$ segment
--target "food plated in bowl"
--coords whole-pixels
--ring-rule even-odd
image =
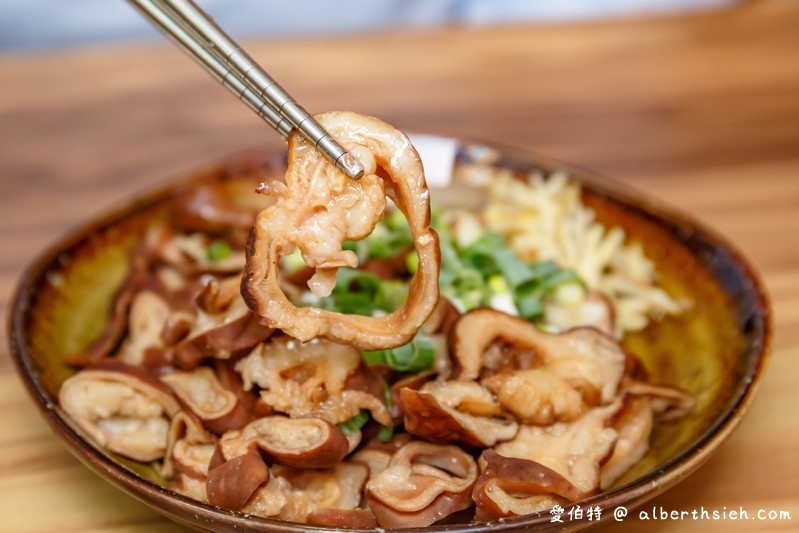
[[[254,515],[321,524],[374,517],[384,527],[427,525],[400,520],[430,506],[402,509],[394,492],[415,466],[439,492],[424,495],[431,503],[442,495],[455,502],[440,528],[517,527],[550,524],[552,505],[631,505],[664,489],[694,468],[730,430],[749,400],[768,340],[766,304],[749,268],[728,246],[694,225],[571,169],[568,180],[553,174],[556,167],[538,158],[449,140],[456,152],[445,190],[432,190],[433,225],[442,239],[441,305],[411,344],[382,350],[334,348],[327,339],[302,344],[249,319],[232,282],[243,267],[245,233],[258,209],[252,190],[257,183],[281,177],[280,156],[244,155],[153,194],[73,235],[30,269],[17,299],[12,335],[20,369],[47,418],[84,461],[117,484],[177,520],[206,528],[305,529],[309,526]],[[343,271],[331,296],[320,298],[307,290],[308,272],[291,254],[283,259],[284,289],[296,304],[375,316],[402,305],[416,263],[399,218],[389,214],[375,234],[351,246],[366,272]],[[562,455],[531,451],[537,444],[563,450],[559,437],[591,423],[595,441],[575,455],[586,462],[580,472],[561,468]],[[658,422],[613,462],[626,413],[653,413],[654,404],[676,419]],[[595,360],[567,364],[546,355],[552,342],[605,347],[607,367],[578,374]],[[314,496],[309,486],[327,487],[331,477],[359,486],[343,501]],[[86,393],[100,390],[96,397],[141,399],[141,405],[116,404],[115,417],[99,413]],[[554,401],[533,406],[518,389],[555,387]],[[279,438],[296,431],[319,439],[294,450]],[[245,464],[253,479],[238,479],[228,491],[226,472]],[[586,309],[594,328],[571,330],[587,319],[575,308]],[[558,246],[574,253],[554,257],[543,253]],[[489,497],[511,484],[504,501]],[[267,509],[283,497],[289,507]],[[449,458],[449,469],[429,458]],[[572,232],[558,236],[551,224]],[[218,394],[197,399],[196,390]],[[634,409],[625,397],[641,398]],[[330,509],[368,512],[330,513]]]

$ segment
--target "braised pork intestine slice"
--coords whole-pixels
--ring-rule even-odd
[[[458,446],[432,444],[421,441],[410,441],[392,455],[385,469],[370,479],[366,485],[366,502],[375,515],[380,526],[389,528],[426,527],[454,513],[467,508],[472,504],[471,493],[478,475],[478,468],[472,456]]]
[[[610,458],[601,465],[601,489],[607,489],[645,455],[649,448],[649,441],[653,425],[654,417],[650,398],[646,396],[629,395],[621,412],[615,415],[614,429],[618,432],[618,438]]]
[[[139,365],[144,361],[146,350],[152,348],[163,348],[162,332],[165,324],[173,313],[166,300],[151,290],[140,291],[133,299],[128,316],[128,335],[120,351],[120,357],[126,364]]]
[[[207,429],[217,434],[221,434],[228,430],[240,428],[249,422],[253,418],[235,393],[225,388],[220,382],[216,373],[208,367],[200,367],[190,372],[176,371],[160,377],[161,381],[167,384],[178,398],[182,401],[186,408],[199,418]]]
[[[618,435],[617,431],[608,426],[610,419],[621,406],[621,402],[617,401],[608,406],[592,409],[576,420],[569,423],[556,423],[546,427],[522,426],[513,440],[495,445],[494,450],[499,454],[506,457],[514,457],[534,461],[556,472],[568,480],[581,492],[587,494],[597,491],[600,484],[600,465],[611,454]]]
[[[439,443],[457,442],[473,448],[484,448],[513,438],[518,430],[518,424],[514,421],[501,417],[504,411],[489,392],[476,382],[456,381],[432,381],[423,385],[418,391],[407,388],[400,389],[400,402],[404,417],[405,431],[432,442]]]
[[[273,334],[273,330],[261,324],[259,318],[249,310],[240,296],[240,275],[219,279],[212,278],[207,279],[194,300],[194,317],[184,325],[189,329],[173,349],[175,364],[184,369],[192,369],[208,358],[228,359],[253,347]]]
[[[180,405],[164,385],[147,376],[137,368],[118,363],[112,362],[106,368],[83,370],[66,380],[59,391],[59,401],[61,406],[74,422],[102,448],[139,461],[153,461],[163,457],[166,450],[171,417],[180,411]]]
[[[276,203],[259,213],[248,245],[247,264],[242,282],[242,293],[249,307],[269,325],[303,341],[316,337],[324,337],[362,349],[372,350],[398,346],[409,341],[432,312],[438,300],[438,277],[440,258],[437,235],[430,227],[430,199],[420,159],[406,135],[378,119],[353,113],[328,113],[315,117],[365,168],[364,177],[357,181],[351,180],[328,161],[298,133],[293,134],[289,140],[289,158],[285,185],[273,181],[264,189],[277,197]],[[297,308],[290,302],[279,285],[279,259],[299,248],[306,263],[317,271],[308,285],[319,296],[329,294],[334,285],[337,268],[358,266],[355,253],[342,249],[342,242],[362,239],[369,235],[384,213],[387,194],[407,218],[419,260],[418,271],[411,280],[407,302],[395,311],[381,318],[342,314],[316,308]]]
[[[352,510],[357,508],[361,501],[361,494],[369,472],[365,465],[343,461],[330,468],[322,469],[300,469],[277,465],[272,467],[272,474],[268,482],[259,488],[248,501],[243,511],[254,515],[298,522],[306,522],[308,515],[319,509],[329,509]]]
[[[219,448],[224,459],[229,460],[245,454],[256,446],[273,461],[286,466],[301,468],[325,468],[334,466],[342,460],[349,451],[349,444],[343,432],[328,422],[318,418],[290,418],[283,416],[269,416],[254,421],[242,429],[228,432],[220,439]]]
[[[482,380],[482,385],[495,394],[505,408],[525,423],[545,425],[558,421],[572,420],[584,412],[587,407],[610,403],[616,398],[624,369],[625,353],[614,339],[593,328],[575,328],[560,334],[550,334],[540,331],[534,324],[490,308],[477,308],[461,316],[454,326],[451,341],[451,351],[457,367],[456,380],[478,380],[491,358],[492,349],[498,342],[506,344],[509,350],[527,354],[525,365],[514,364]]]
[[[479,463],[482,472],[478,479],[473,492],[473,497],[476,507],[475,520],[492,520],[504,517],[519,516],[550,509],[556,504],[579,501],[589,496],[577,488],[567,479],[555,471],[535,461],[501,455],[489,448],[480,456]]]
[[[169,430],[166,452],[162,465],[159,471],[160,475],[169,478],[179,474],[204,481],[216,447],[216,438],[205,430],[197,418],[185,412],[180,412],[172,418]]]
[[[384,425],[391,425],[391,416],[383,400],[363,390],[352,390],[347,387],[347,380],[363,365],[360,354],[355,348],[323,339],[315,339],[305,344],[285,336],[280,336],[260,345],[237,363],[235,368],[241,374],[245,390],[251,390],[254,384],[261,388],[260,395],[262,401],[276,411],[295,417],[313,416],[321,418],[333,424],[341,423],[356,415],[363,409],[369,410],[373,418]]]

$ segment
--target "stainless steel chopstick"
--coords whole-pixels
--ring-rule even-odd
[[[152,21],[158,26],[182,48],[188,53],[216,79],[234,93],[246,104],[275,129],[284,136],[288,136],[293,128],[292,124],[249,89],[238,77],[232,76],[230,70],[191,35],[188,30],[155,5],[155,0],[136,0],[132,2]]]
[[[353,179],[359,179],[363,173],[361,165],[325,131],[323,127],[300,106],[239,46],[231,39],[204,13],[189,0],[130,0],[141,12],[212,75],[281,134],[287,136],[294,127],[340,169]]]

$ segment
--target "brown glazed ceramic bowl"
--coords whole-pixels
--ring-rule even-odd
[[[684,315],[654,323],[643,332],[626,337],[625,346],[641,357],[655,381],[677,385],[690,392],[697,401],[693,414],[676,422],[656,425],[649,453],[610,490],[579,504],[583,507],[600,506],[603,520],[612,520],[613,509],[620,505],[631,509],[667,489],[695,470],[730,434],[749,408],[768,353],[771,328],[768,303],[762,286],[749,264],[725,241],[682,214],[659,205],[602,177],[522,152],[453,141],[456,169],[471,165],[508,168],[519,171],[564,169],[584,185],[584,201],[596,211],[598,219],[608,225],[620,225],[656,264],[662,285],[674,296],[690,298],[695,304]],[[286,154],[250,152],[232,157],[208,169],[156,189],[75,230],[44,253],[25,272],[13,302],[9,335],[13,357],[24,385],[51,427],[81,461],[108,481],[177,522],[205,530],[224,531],[306,531],[320,528],[254,517],[206,505],[166,489],[151,466],[130,461],[91,447],[56,405],[60,384],[75,371],[63,362],[66,355],[83,349],[103,328],[112,295],[127,273],[126,252],[140,239],[148,226],[168,218],[171,198],[189,183],[212,180],[229,184],[232,194],[245,200],[258,182],[282,174]],[[549,512],[490,523],[492,532],[527,528],[578,529],[598,523],[585,520],[552,524]],[[464,184],[455,184],[445,194],[433,192],[433,199],[439,203],[479,202]],[[488,523],[436,525],[424,531],[486,531]]]

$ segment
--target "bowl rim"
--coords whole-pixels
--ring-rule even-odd
[[[185,185],[214,179],[242,162],[256,161],[261,166],[280,154],[282,150],[268,147],[242,150],[164,181],[126,199],[115,203],[98,215],[72,228],[49,245],[23,270],[10,303],[7,330],[11,359],[26,390],[52,431],[62,438],[71,453],[98,475],[160,513],[183,524],[195,527],[223,525],[244,530],[303,531],[329,531],[329,528],[259,517],[231,511],[200,502],[160,486],[132,471],[83,439],[65,419],[42,385],[28,350],[27,339],[28,311],[35,299],[43,278],[59,257],[100,228],[111,226],[163,200]],[[635,507],[677,483],[698,468],[734,431],[751,406],[770,354],[773,334],[773,320],[769,298],[762,280],[747,258],[724,237],[689,215],[633,188],[596,172],[540,155],[526,149],[485,141],[438,134],[433,135],[455,140],[461,150],[466,146],[478,146],[498,151],[503,159],[549,170],[562,169],[573,179],[593,192],[633,209],[667,227],[689,229],[693,237],[727,253],[748,283],[747,290],[757,308],[755,341],[737,356],[751,362],[735,389],[732,400],[703,434],[678,455],[659,468],[622,486],[565,507],[579,505],[584,508],[599,505],[605,522],[616,506]],[[504,531],[551,523],[549,513],[540,513],[486,522],[438,525],[402,530],[407,532],[426,531],[469,532],[489,527],[493,530]],[[346,531],[374,531],[370,529],[346,529]],[[583,527],[598,524],[583,521]]]

